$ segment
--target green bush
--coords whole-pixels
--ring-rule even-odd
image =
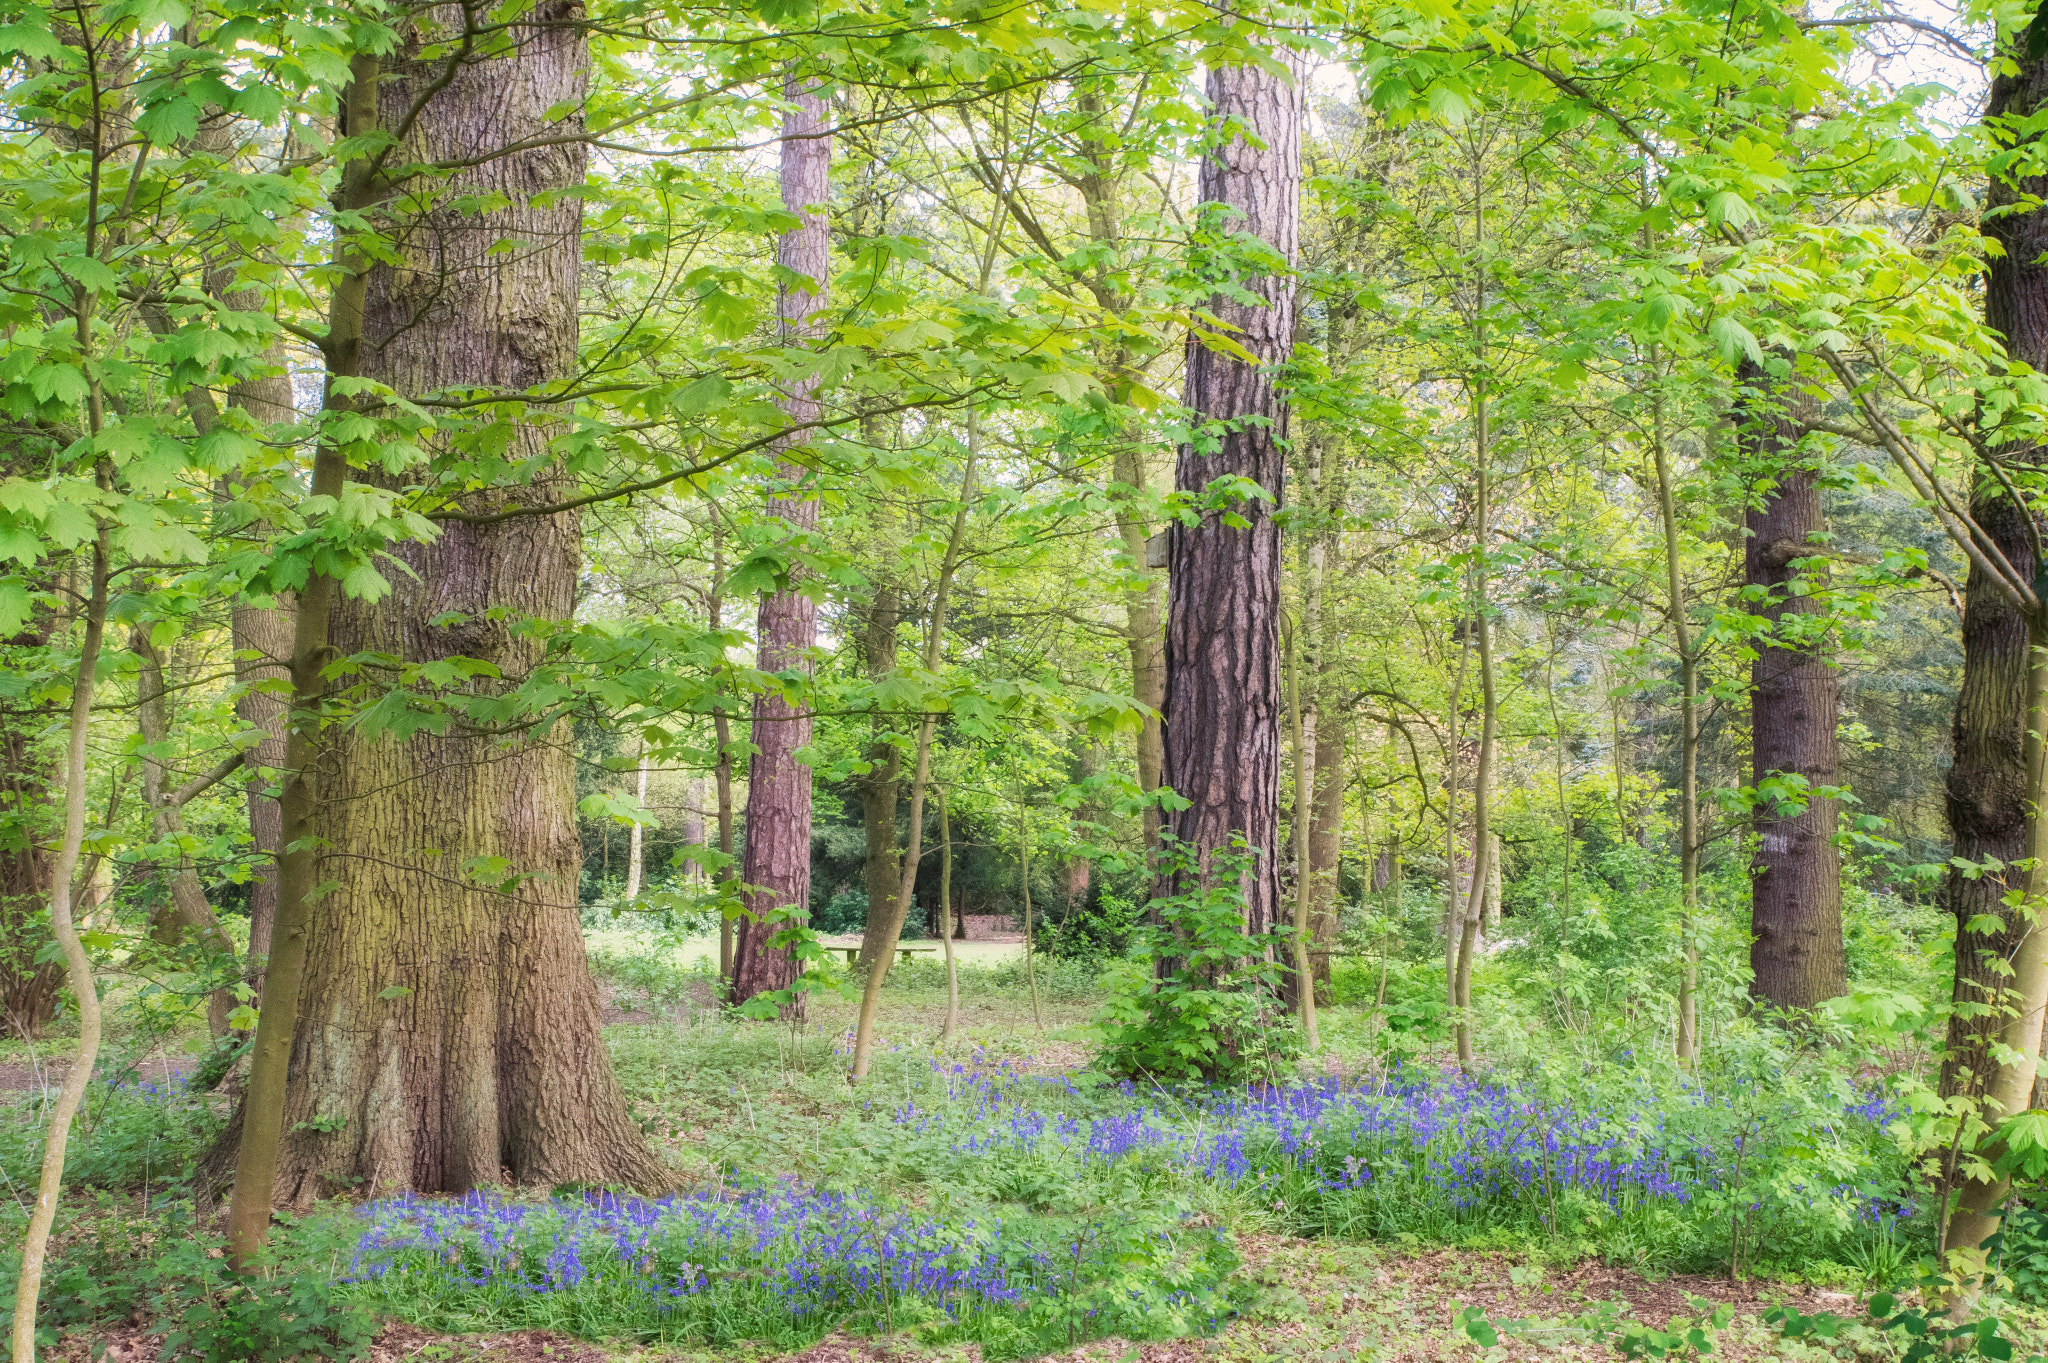
[[[1109,1073],[1174,1081],[1271,1082],[1290,1066],[1299,1051],[1299,1033],[1274,996],[1279,973],[1266,959],[1283,944],[1279,934],[1256,936],[1244,933],[1243,871],[1253,856],[1242,849],[1214,855],[1205,875],[1197,873],[1195,858],[1169,841],[1162,847],[1158,861],[1169,877],[1188,888],[1152,902],[1152,921],[1134,928],[1132,956],[1112,964],[1101,979],[1109,995],[1095,1020],[1098,1065]]]

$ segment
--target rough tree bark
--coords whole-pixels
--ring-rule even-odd
[[[390,1190],[463,1191],[489,1183],[622,1182],[650,1188],[667,1180],[630,1119],[601,1040],[599,996],[584,955],[575,895],[583,855],[574,824],[574,776],[566,726],[509,739],[461,733],[377,739],[344,728],[325,758],[317,826],[326,841],[320,876],[333,886],[311,917],[298,1024],[294,1031],[275,1184],[278,1201],[298,1205],[343,1186],[372,1195]],[[480,214],[418,204],[393,229],[399,260],[368,271],[361,372],[411,396],[452,389],[527,392],[574,371],[580,255],[580,201],[544,197],[583,182],[585,149],[568,142],[490,157],[437,183],[440,196],[503,194],[508,206]],[[572,511],[476,524],[449,522],[437,542],[403,546],[384,601],[335,603],[331,642],[340,656],[370,650],[413,662],[459,656],[487,661],[515,680],[539,662],[539,646],[513,627],[518,618],[569,618],[579,569],[579,518]],[[397,163],[455,161],[564,130],[552,109],[580,104],[587,62],[572,0],[552,0],[513,24],[510,50],[482,60],[420,54],[435,34],[413,29],[378,87],[382,124],[404,130]],[[507,430],[514,458],[543,459],[550,430],[527,420]],[[487,886],[465,869],[478,858],[503,866]],[[467,510],[502,511],[504,502],[477,498]],[[431,11],[438,23],[460,25],[461,11]],[[546,474],[533,492],[557,495]]]
[[[1775,773],[1802,775],[1813,787],[1837,785],[1838,680],[1818,633],[1824,606],[1787,585],[1806,575],[1790,564],[1820,552],[1825,523],[1816,472],[1796,465],[1799,434],[1794,420],[1801,397],[1747,360],[1737,375],[1742,387],[1739,437],[1752,460],[1776,465],[1764,504],[1748,511],[1744,582],[1763,596],[1751,607],[1773,624],[1774,636],[1759,648],[1751,673],[1753,779],[1759,783]],[[1835,800],[1811,797],[1800,814],[1784,818],[1759,808],[1755,821],[1759,839],[1752,886],[1752,997],[1762,1006],[1807,1010],[1846,990],[1846,958],[1842,934],[1839,854],[1833,841],[1839,817]]]
[[[2005,905],[2005,895],[2024,887],[2025,875],[2011,864],[2026,857],[2027,815],[2026,719],[2029,700],[2029,626],[2024,615],[1979,566],[1972,566],[1967,579],[1962,623],[1963,673],[1953,721],[1954,762],[1946,782],[1946,807],[1955,857],[1977,864],[2000,863],[2001,869],[1973,877],[1952,869],[1947,884],[1947,904],[1956,921],[1953,1000],[1940,1086],[1944,1096],[1981,1095],[1996,1068],[1988,1052],[2004,1026],[2013,979],[2011,965],[2028,930],[2024,919]],[[2017,186],[1995,176],[1990,191],[1984,230],[2004,248],[1991,258],[1985,281],[1985,322],[2003,337],[2009,357],[2048,370],[2048,268],[2039,263],[2048,248],[2048,212],[2012,212],[2020,194],[2048,193],[2048,176],[2024,180]],[[2036,528],[1993,478],[1981,475],[1973,491],[1970,512],[2021,577],[2032,581],[2038,571]],[[2027,117],[2048,100],[2048,60],[2021,58],[2018,73],[1994,80],[1988,118]],[[2006,455],[2024,462],[2039,456],[2039,450],[2007,450]]]
[[[738,929],[730,993],[733,1003],[793,987],[801,973],[795,956],[772,942],[785,925],[774,918],[778,911],[806,915],[810,885],[812,771],[795,754],[810,742],[812,723],[809,708],[792,706],[784,695],[770,691],[755,701],[745,824],[743,883],[755,887]],[[793,83],[787,87],[780,169],[782,205],[803,220],[778,243],[778,263],[811,285],[783,288],[777,305],[785,346],[802,346],[817,334],[813,317],[828,304],[830,242],[827,221],[820,208],[828,202],[831,147],[825,99],[813,89]],[[808,652],[816,643],[816,606],[792,585],[763,596],[757,620],[758,667],[765,672],[809,672]],[[784,461],[776,469],[781,488],[769,498],[768,512],[799,532],[815,529],[818,504],[802,494],[803,469]],[[790,383],[780,402],[792,426],[815,421],[819,412],[815,377]],[[801,995],[781,1009],[787,1018],[803,1016]]]
[[[1227,524],[1222,510],[1205,510],[1195,525],[1176,523],[1168,530],[1169,610],[1166,630],[1163,780],[1189,805],[1165,820],[1171,833],[1206,865],[1241,836],[1256,857],[1244,876],[1247,930],[1264,933],[1280,925],[1277,838],[1282,699],[1279,675],[1280,536],[1272,517],[1284,494],[1287,407],[1274,385],[1274,368],[1292,357],[1296,294],[1292,277],[1245,267],[1234,283],[1254,302],[1218,295],[1209,305],[1258,363],[1248,363],[1191,337],[1186,350],[1186,404],[1204,425],[1198,437],[1177,455],[1176,489],[1199,498],[1220,477],[1238,477],[1256,483],[1267,495],[1231,503],[1243,528]],[[1199,200],[1223,206],[1218,232],[1253,235],[1291,265],[1298,251],[1302,91],[1299,60],[1289,58],[1290,76],[1238,65],[1212,68],[1206,88],[1215,116],[1243,129],[1206,154],[1200,170]]]
[[[49,900],[51,863],[47,847],[55,805],[54,761],[36,737],[50,722],[50,713],[40,705],[0,704],[0,1023],[21,1039],[34,1039],[55,1016],[65,974],[62,962],[36,960],[50,936],[45,916]],[[54,619],[40,612],[23,633],[6,641],[9,647],[40,648],[48,643]]]

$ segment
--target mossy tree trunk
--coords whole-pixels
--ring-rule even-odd
[[[333,888],[314,905],[285,1099],[275,1193],[287,1205],[335,1192],[463,1191],[492,1183],[619,1182],[651,1187],[666,1180],[630,1118],[601,1039],[599,995],[584,954],[576,897],[583,854],[574,823],[574,774],[566,726],[510,738],[462,733],[459,722],[445,736],[371,737],[343,728],[324,758],[318,826],[325,843],[320,875]],[[572,143],[478,156],[566,131],[553,109],[581,102],[587,63],[574,5],[551,2],[528,12],[509,29],[510,48],[480,60],[421,54],[427,35],[415,31],[391,62],[378,94],[384,126],[407,129],[395,164],[470,161],[393,229],[399,260],[370,269],[364,313],[363,373],[410,397],[451,389],[525,392],[569,376],[575,367],[581,204],[547,195],[582,184],[586,151]],[[404,545],[385,600],[336,603],[331,641],[340,656],[373,650],[411,663],[456,657],[483,660],[514,682],[540,662],[540,648],[516,624],[571,616],[579,566],[579,517],[558,512],[482,523],[447,522],[435,543]],[[551,429],[528,414],[503,419],[512,457],[543,462]],[[478,215],[445,206],[455,196],[498,194],[509,204]],[[475,498],[466,513],[503,511],[502,499]],[[546,475],[531,497],[555,493]]]

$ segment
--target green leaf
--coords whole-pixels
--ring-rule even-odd
[[[17,578],[0,579],[0,637],[10,637],[20,633],[29,620],[33,605],[31,596],[26,586]]]
[[[200,109],[197,102],[179,95],[148,107],[136,120],[136,129],[158,146],[170,146],[183,139],[195,138],[198,132]]]
[[[117,273],[103,262],[91,256],[70,256],[59,259],[56,263],[58,269],[64,274],[89,289],[102,292],[110,292],[118,286],[119,280]]]
[[[90,389],[84,376],[77,368],[67,365],[46,365],[33,370],[28,377],[30,387],[40,401],[57,401],[73,404],[85,401]]]

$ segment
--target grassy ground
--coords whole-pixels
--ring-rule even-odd
[[[874,1190],[894,1204],[931,1210],[971,1195],[1024,1223],[1030,1216],[1115,1217],[1118,1196],[1147,1216],[1174,1207],[1193,1224],[1223,1226],[1242,1260],[1228,1312],[1214,1332],[1140,1344],[1111,1339],[1052,1351],[1081,1363],[1235,1363],[1616,1357],[1602,1337],[1619,1318],[1664,1331],[1726,1304],[1728,1322],[1707,1332],[1717,1357],[1740,1359],[1896,1358],[1899,1349],[1861,1325],[1827,1348],[1781,1340],[1761,1319],[1774,1304],[1853,1315],[1855,1301],[1837,1266],[1810,1282],[1671,1273],[1653,1262],[1607,1262],[1573,1245],[1491,1234],[1455,1243],[1407,1234],[1370,1240],[1288,1237],[1289,1208],[1197,1180],[1148,1177],[1119,1185],[1082,1186],[1021,1171],[1006,1183],[999,1159],[972,1189],[933,1180],[934,1157],[888,1117],[906,1103],[929,1102],[935,1062],[1057,1076],[1081,1070],[1089,1053],[1086,1024],[1097,1003],[1089,974],[1054,962],[1035,963],[1036,1004],[1014,957],[988,952],[963,972],[960,1033],[944,1049],[936,1044],[946,1002],[936,962],[896,970],[879,1014],[880,1045],[870,1082],[857,1092],[844,1079],[855,1005],[849,994],[816,996],[801,1028],[733,1023],[694,1003],[691,944],[682,944],[653,972],[611,981],[618,1015],[661,1019],[613,1024],[605,1032],[633,1115],[687,1190],[720,1187],[751,1174]],[[815,1343],[648,1346],[577,1326],[584,1339],[535,1327],[470,1334],[417,1299],[377,1336],[375,1358],[539,1363],[669,1359],[729,1363],[792,1355],[811,1363],[979,1357],[981,1349],[904,1327],[882,1340],[884,1322],[861,1317]],[[161,1206],[178,1188],[162,1164],[181,1136],[114,1105],[80,1133],[102,1174],[155,1159],[145,1184],[74,1193],[65,1204],[62,1237],[140,1243],[161,1232]],[[145,1324],[102,1322],[70,1334],[55,1357],[134,1363],[159,1356]],[[1365,1042],[1377,1025],[1366,1010],[1339,1007],[1326,1014],[1327,1068],[1344,1074],[1369,1061]],[[26,1140],[15,1140],[0,1163],[11,1196],[1,1241],[21,1222],[32,1165]],[[335,1206],[299,1228],[310,1242],[340,1247],[357,1232],[353,1209]],[[1468,1306],[1504,1327],[1500,1343],[1484,1349],[1455,1325]],[[33,1092],[0,1093],[1,1119],[24,1136]],[[639,940],[598,932],[593,951],[623,960],[645,957]],[[161,1070],[196,1045],[197,1032],[172,1034],[150,1057]],[[2022,1343],[2048,1346],[2032,1312],[2018,1313]],[[29,1068],[28,1047],[0,1049],[0,1063]],[[59,1037],[33,1048],[44,1064],[69,1048]],[[637,1008],[655,995],[686,1001],[678,1008]],[[330,1272],[346,1252],[322,1250]]]

